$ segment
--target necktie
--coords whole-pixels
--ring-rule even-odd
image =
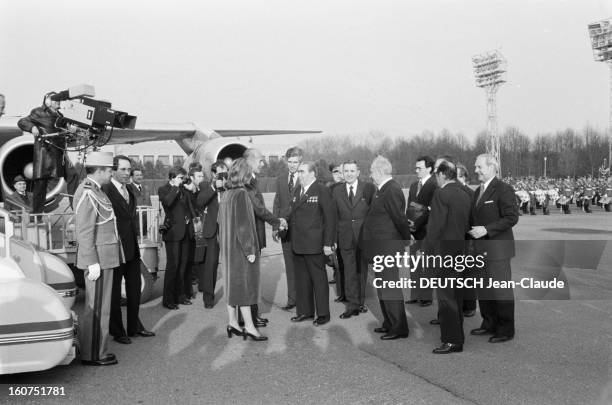
[[[353,186],[351,186],[353,185],[349,186],[349,200],[352,204],[353,203],[354,195],[353,190]]]
[[[121,188],[121,192],[123,197],[128,204],[129,202],[129,195],[126,188],[125,184],[122,184]]]
[[[484,185],[481,185],[478,190],[478,197],[476,201],[476,205],[478,205],[479,201],[480,201],[483,194],[484,189]]]
[[[420,179],[417,186],[417,197],[420,192],[422,188],[422,182]]]
[[[291,173],[289,182],[288,184],[290,194],[293,190],[294,186],[294,173]]]

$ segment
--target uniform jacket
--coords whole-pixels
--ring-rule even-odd
[[[295,188],[292,200],[291,210],[287,219],[289,226],[287,238],[291,241],[293,252],[297,254],[323,254],[323,246],[332,246],[336,241],[336,208],[330,191],[326,186],[316,181],[307,189],[309,190],[301,197],[301,185]]]
[[[176,187],[172,186],[168,183],[158,188],[158,195],[165,213],[166,221],[169,225],[168,230],[163,235],[163,241],[182,241],[186,236],[192,240],[194,236],[193,225],[191,224],[194,214],[191,203],[190,192],[182,187]]]
[[[197,195],[196,200],[196,210],[202,211],[206,208],[206,213],[203,225],[203,234],[205,238],[211,238],[217,235],[218,229],[218,219],[219,203],[218,192],[212,187],[210,183],[203,182]]]
[[[408,208],[407,213],[409,219],[413,219],[410,214],[410,210],[414,209],[415,203],[423,207],[420,215],[414,221],[414,226],[416,230],[414,233],[414,238],[420,240],[425,237],[426,229],[429,213],[429,209],[434,192],[438,187],[436,179],[434,175],[431,175],[427,181],[423,185],[419,194],[417,196],[418,181],[411,184],[408,196]]]
[[[92,181],[86,178],[78,187],[75,193],[73,202],[75,209],[75,230],[78,243],[76,266],[81,269],[87,269],[89,265],[99,263],[102,269],[111,269],[117,267],[124,261],[122,249],[117,233],[115,216],[111,202],[105,193]]]
[[[65,141],[63,137],[52,137],[42,141],[35,137],[34,147],[33,172],[33,178],[38,179],[63,177],[65,172],[64,165],[64,157]],[[32,110],[29,116],[19,119],[18,125],[21,130],[27,132],[31,132],[33,127],[37,127],[41,134],[48,134],[58,132],[54,125],[60,115],[43,106],[41,106]],[[66,159],[66,164],[70,164],[68,159]]]
[[[480,193],[480,188],[476,190],[472,201],[471,218],[470,220],[471,226],[484,226],[488,233],[482,238],[475,240],[474,245],[475,251],[479,254],[486,254],[489,260],[494,260],[509,259],[515,255],[515,250],[513,233],[512,228],[518,221],[518,207],[515,201],[515,194],[514,190],[511,186],[497,178],[493,178],[485,191],[484,195],[476,202]]]
[[[123,248],[126,262],[140,258],[140,252],[138,244],[138,236],[139,232],[138,225],[138,220],[136,210],[136,202],[135,197],[129,187],[126,187],[129,195],[129,203],[127,203],[114,184],[110,183],[102,186],[102,191],[105,192],[112,204],[117,220],[117,229]]]
[[[358,180],[357,189],[353,191],[354,195],[353,202],[350,202],[346,184],[343,183],[339,186],[333,188],[332,193],[337,209],[337,230],[339,247],[342,249],[349,249],[357,247],[363,222],[376,192],[376,187],[372,184]]]

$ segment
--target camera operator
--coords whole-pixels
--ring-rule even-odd
[[[199,288],[203,293],[204,308],[211,309],[214,305],[214,295],[217,276],[217,270],[219,258],[219,246],[217,238],[218,232],[218,226],[217,219],[221,195],[225,190],[225,186],[228,174],[228,169],[223,161],[219,160],[211,165],[211,173],[212,179],[210,183],[204,183],[201,188],[197,196],[196,206],[197,210],[206,211],[203,227],[203,233],[206,243],[206,252],[203,266],[199,266]]]
[[[33,213],[42,213],[46,202],[47,184],[49,179],[64,177],[67,183],[67,193],[73,195],[78,185],[78,173],[65,153],[66,142],[62,135],[43,139],[42,135],[55,133],[58,131],[55,126],[57,120],[61,117],[58,112],[59,102],[51,99],[56,93],[52,92],[45,95],[42,106],[34,108],[28,116],[23,118],[18,121],[19,128],[34,135],[33,170]]]

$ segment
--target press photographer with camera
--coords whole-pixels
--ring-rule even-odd
[[[47,184],[49,179],[64,177],[67,183],[67,193],[73,195],[78,185],[79,176],[65,152],[66,148],[66,139],[60,136],[45,138],[41,136],[58,132],[56,124],[61,117],[58,111],[60,105],[59,101],[52,100],[55,92],[45,94],[42,105],[33,109],[29,115],[19,120],[18,125],[21,130],[31,133],[34,137],[33,168],[33,202],[32,213],[42,213],[46,202]]]
[[[176,167],[169,170],[169,182],[158,189],[159,198],[165,213],[163,239],[165,243],[167,259],[162,302],[164,307],[174,310],[178,309],[178,304],[185,305],[191,305],[191,301],[185,295],[185,272],[188,264],[194,236],[194,230],[192,222],[194,214],[191,202],[190,191],[183,186],[184,180],[187,174],[183,168]]]
[[[219,160],[211,165],[211,183],[203,183],[196,200],[196,209],[199,211],[205,211],[205,217],[203,225],[203,233],[206,243],[206,251],[203,266],[199,266],[199,288],[203,293],[204,308],[211,309],[214,305],[214,294],[217,277],[217,270],[219,259],[219,246],[217,237],[218,233],[218,224],[217,220],[220,200],[222,194],[226,188],[226,183],[228,176],[228,169],[223,161]]]

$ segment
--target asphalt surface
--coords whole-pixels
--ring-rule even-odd
[[[344,310],[343,305],[331,302],[332,322],[319,328],[308,322],[294,324],[289,321],[291,314],[280,309],[286,302],[286,287],[280,246],[270,240],[261,263],[261,311],[271,324],[260,330],[271,339],[262,343],[226,337],[227,312],[223,292],[223,275],[219,275],[216,306],[210,310],[203,308],[201,294],[188,306],[183,306],[177,311],[169,311],[161,306],[162,278],[156,282],[153,300],[141,306],[141,320],[158,335],[153,338],[134,338],[131,346],[110,342],[110,351],[117,355],[120,364],[110,367],[88,367],[75,363],[45,371],[0,377],[0,403],[194,403],[325,403],[489,404],[612,404],[612,299],[608,286],[612,279],[612,247],[608,241],[593,268],[562,267],[568,278],[587,281],[572,287],[570,300],[516,300],[516,338],[500,345],[488,343],[486,337],[469,336],[469,330],[480,325],[480,315],[465,320],[466,341],[464,352],[450,355],[433,355],[430,351],[440,343],[438,327],[428,324],[435,316],[436,307],[406,306],[410,329],[410,338],[384,342],[371,330],[381,324],[374,289],[368,291],[368,313],[346,320],[337,318]],[[564,239],[609,240],[611,236],[593,238],[589,230],[612,231],[612,213],[595,212],[591,214],[522,216],[515,229],[516,239],[533,240]],[[8,387],[18,385],[57,385],[65,387],[66,397],[26,398],[8,397]],[[600,294],[597,299],[576,299],[585,296],[584,292],[596,288]],[[78,313],[82,307],[82,295],[75,306]],[[330,300],[335,297],[334,288],[330,286]]]

